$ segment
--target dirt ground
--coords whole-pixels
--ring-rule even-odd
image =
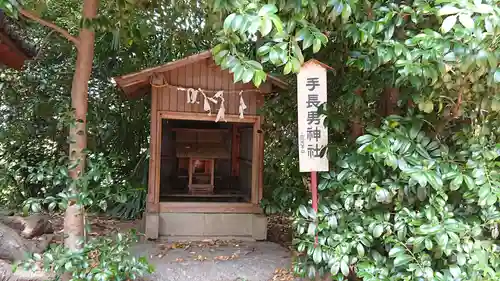
[[[163,240],[161,239],[154,242],[145,242],[136,246],[134,250],[138,255],[148,257],[150,262],[155,266],[155,273],[146,279],[152,281],[183,281],[187,280],[194,281],[264,281],[279,280],[286,281],[294,279],[287,269],[291,266],[290,252],[276,243],[264,242],[209,240],[185,242]]]
[[[156,241],[144,241],[134,246],[133,251],[139,256],[146,256],[156,269],[154,274],[146,279],[152,281],[286,281],[297,280],[290,271],[291,265],[291,253],[290,249],[292,238],[291,222],[288,218],[277,216],[269,216],[268,242],[263,242],[211,240],[195,241],[170,241],[162,238]],[[109,234],[117,231],[125,232],[131,229],[139,229],[140,220],[132,221],[124,221],[102,216],[89,215],[86,222],[92,224],[88,235],[94,237]],[[56,242],[62,242],[63,222],[63,215],[53,215],[50,220],[53,225],[58,238]]]
[[[120,220],[104,216],[88,215],[87,218],[87,222],[92,226],[88,235],[92,237],[99,236],[118,231],[124,232],[133,229],[139,229],[140,224],[140,220]],[[271,242],[277,243],[286,248],[290,248],[292,240],[293,230],[291,227],[292,222],[290,218],[284,216],[274,215],[268,217],[268,231],[267,240]],[[55,234],[61,234],[63,231],[63,215],[60,214],[50,215],[50,220],[55,230]]]
[[[293,233],[292,225],[292,221],[290,217],[283,216],[277,215],[273,215],[268,217],[268,234],[267,240],[271,242],[277,243],[286,248],[290,249],[292,245]]]

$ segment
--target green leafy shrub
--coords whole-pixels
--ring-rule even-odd
[[[472,126],[463,126],[442,140],[429,136],[430,126],[420,117],[408,117],[390,116],[383,123],[380,129],[372,129],[357,139],[358,149],[338,161],[334,172],[322,173],[319,186],[321,197],[318,213],[303,205],[298,209],[295,223],[297,238],[294,242],[299,251],[306,254],[298,258],[295,270],[300,274],[313,276],[318,273],[331,273],[335,279],[341,280],[354,273],[365,281],[436,280],[442,281],[463,280],[476,280],[489,281],[500,280],[500,245],[499,240],[500,202],[500,144],[494,131],[474,130]],[[318,235],[318,243],[315,248],[315,235]]]
[[[123,234],[119,233],[114,237],[101,237],[93,239],[84,244],[82,249],[75,251],[70,251],[62,245],[57,245],[42,254],[35,254],[29,259],[20,264],[25,270],[36,270],[41,269],[55,274],[55,280],[60,280],[61,276],[68,272],[72,273],[72,281],[98,281],[125,280],[123,281],[135,280],[153,272],[154,268],[150,265],[144,257],[135,257],[130,250],[132,243],[137,242],[137,237],[133,231],[131,234]]]
[[[32,212],[36,213],[46,209],[52,211],[56,209],[64,210],[69,199],[75,199],[91,211],[96,212],[107,212],[113,216],[129,219],[137,218],[144,211],[147,191],[146,186],[147,182],[146,175],[140,184],[135,178],[133,174],[131,177],[116,176],[120,171],[111,163],[118,161],[115,159],[109,159],[100,154],[90,154],[87,160],[87,165],[88,169],[79,180],[75,181],[69,177],[67,161],[61,161],[57,164],[49,165],[47,161],[43,162],[38,169],[30,169],[31,172],[27,178],[38,183],[42,186],[46,186],[50,192],[45,191],[38,197],[31,197],[24,201],[24,213]],[[81,191],[78,195],[78,198],[72,198],[65,186],[77,185]],[[136,171],[140,170],[146,162],[144,159],[138,163]],[[48,193],[48,196],[44,197],[43,195]],[[58,190],[58,194],[53,192]],[[113,206],[113,208],[108,208],[108,206]]]
[[[108,209],[107,213],[111,216],[116,217],[128,219],[133,219],[139,217],[143,213],[145,209],[145,205],[147,194],[147,186],[142,185],[135,188],[133,186],[124,189],[121,194],[122,196],[114,204],[115,207]]]

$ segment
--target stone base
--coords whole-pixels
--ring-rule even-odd
[[[242,214],[220,213],[159,213],[159,223],[158,234],[161,236],[183,236],[204,238],[223,237],[250,237],[256,240],[265,240],[267,237],[267,220],[266,216],[257,214]],[[146,220],[146,230],[149,228],[147,218]]]
[[[143,217],[143,219],[144,223],[143,223],[145,238],[147,239],[151,239],[153,240],[158,238],[159,236],[159,217],[158,213],[145,213]]]

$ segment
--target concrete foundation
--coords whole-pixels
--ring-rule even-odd
[[[267,237],[267,219],[264,215],[254,214],[209,213],[160,213],[158,217],[158,234],[161,236],[183,236],[204,238],[213,237],[250,237],[256,240],[265,240]],[[146,231],[149,227],[147,217],[146,216]]]
[[[159,217],[158,213],[145,213],[143,220],[144,222],[144,232],[146,239],[157,239],[159,236]]]

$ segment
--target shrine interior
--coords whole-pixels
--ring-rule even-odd
[[[160,168],[160,201],[165,202],[250,202],[252,186],[253,124],[205,121],[175,120],[162,119],[161,161]]]

